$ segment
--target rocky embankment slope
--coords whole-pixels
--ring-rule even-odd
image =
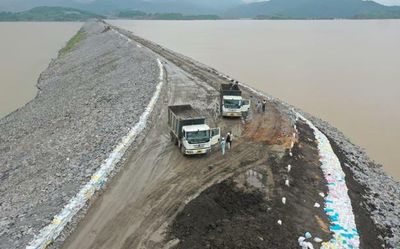
[[[51,222],[54,216],[79,190],[82,185],[90,180],[90,177],[106,158],[117,142],[132,128],[147,105],[158,83],[159,69],[155,56],[105,28],[103,24],[96,22],[89,22],[84,25],[79,34],[79,39],[75,39],[75,46],[63,51],[41,75],[37,83],[39,91],[36,97],[23,107],[0,120],[0,248],[24,248],[40,230]]]
[[[320,130],[325,133],[330,140],[335,152],[339,158],[342,166],[346,174],[346,181],[349,187],[349,194],[353,202],[353,208],[362,212],[355,212],[356,219],[365,219],[370,216],[378,230],[378,237],[382,242],[382,248],[400,248],[400,183],[395,180],[384,172],[382,166],[370,159],[364,150],[360,147],[354,144],[341,132],[326,122],[310,115],[307,115]],[[367,228],[360,228],[361,230]]]

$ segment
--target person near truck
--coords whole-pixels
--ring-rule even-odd
[[[226,154],[225,153],[225,149],[226,143],[224,138],[221,138],[221,142],[220,143],[222,155]]]
[[[232,136],[231,132],[228,132],[226,137],[226,141],[228,150],[232,149],[231,148],[232,142]]]
[[[260,100],[258,100],[256,106],[257,113],[260,113],[262,108],[262,105]]]
[[[264,99],[262,102],[262,111],[265,112],[266,110],[266,105],[267,101]]]

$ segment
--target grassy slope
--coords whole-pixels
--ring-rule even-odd
[[[74,49],[77,45],[79,43],[86,38],[86,34],[84,31],[80,30],[67,42],[66,46],[59,51],[59,57],[64,56]]]

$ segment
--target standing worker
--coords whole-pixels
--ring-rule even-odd
[[[266,110],[266,105],[267,101],[264,99],[262,102],[262,111],[265,112]]]
[[[231,138],[231,134],[232,133],[228,132],[226,137],[226,141],[228,150],[232,149],[231,148],[231,140],[232,142]]]
[[[256,109],[257,113],[260,113],[261,111],[261,102],[262,101],[258,100],[256,105]]]
[[[224,138],[221,138],[220,146],[221,146],[222,155],[226,154],[225,153],[225,149],[226,143]]]

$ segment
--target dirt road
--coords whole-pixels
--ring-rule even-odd
[[[266,113],[256,113],[253,109],[247,120],[233,119],[221,119],[215,112],[218,99],[218,84],[227,81],[209,68],[200,66],[190,60],[172,53],[156,45],[121,30],[126,35],[162,56],[165,66],[167,83],[157,106],[151,117],[151,126],[142,142],[131,152],[124,168],[112,181],[109,187],[93,204],[73,234],[65,241],[63,248],[95,249],[146,248],[169,248],[173,246],[180,248],[230,248],[259,248],[258,246],[271,246],[268,248],[294,248],[298,237],[307,231],[318,235],[326,241],[330,238],[328,218],[322,209],[313,208],[316,199],[321,201],[320,192],[326,191],[315,142],[311,130],[299,124],[299,134],[294,136],[293,121],[285,115],[274,102],[268,102]],[[168,105],[188,103],[202,110],[207,117],[210,126],[221,126],[223,135],[232,130],[235,138],[232,149],[223,157],[217,147],[209,156],[189,157],[182,156],[177,148],[170,142],[166,114]],[[217,194],[215,200],[228,193],[233,197],[223,203],[235,202],[237,196],[246,203],[247,198],[251,199],[259,209],[241,209],[236,213],[228,209],[236,206],[225,206],[226,215],[213,213],[216,208],[206,213],[200,211],[202,205],[193,205],[193,203],[207,203],[211,200],[210,194],[214,189]],[[208,219],[217,220],[232,230],[220,229],[217,233],[207,230],[208,225],[200,222],[208,215]],[[187,220],[182,220],[183,214],[193,214],[190,224],[203,224],[198,227],[188,227]],[[291,177],[287,176],[287,164],[298,165]],[[281,197],[287,197],[290,202],[286,206],[281,203]],[[251,174],[263,179],[261,185],[254,177],[248,180]],[[255,100],[255,96],[245,90],[244,95]],[[235,236],[241,238],[241,242],[231,244]],[[276,224],[278,217],[284,222],[282,226]],[[288,151],[295,142],[293,154]],[[291,182],[290,187],[285,186],[287,178]],[[238,189],[247,195],[236,195]],[[280,234],[274,238],[267,234]]]
[[[219,96],[215,88],[216,82],[211,85],[179,68],[168,61],[165,65],[167,78],[167,83],[157,108],[152,117],[152,126],[142,144],[130,156],[126,166],[112,182],[109,189],[94,203],[88,213],[74,233],[65,243],[64,248],[160,248],[163,243],[162,233],[175,214],[187,202],[209,186],[228,177],[238,170],[244,170],[252,165],[256,165],[268,159],[267,151],[261,142],[255,143],[243,140],[240,135],[244,127],[240,119],[230,120],[222,120],[214,118],[215,107]],[[236,138],[233,151],[223,158],[219,151],[215,151],[208,157],[183,157],[175,146],[170,142],[166,121],[167,104],[189,103],[198,108],[204,109],[204,114],[208,114],[208,122],[214,125],[219,124],[223,129],[223,133],[232,130]],[[264,116],[260,126],[249,127],[244,131],[249,134],[253,134],[255,129],[263,128],[265,132],[265,141],[272,140],[281,135],[284,128],[289,129],[290,124],[281,117],[279,112],[271,104],[269,113]],[[284,153],[284,146],[274,146],[274,150]]]

